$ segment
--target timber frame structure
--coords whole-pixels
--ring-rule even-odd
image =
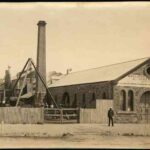
[[[46,89],[46,90],[48,94],[51,98],[53,102],[57,109],[58,108],[59,108],[56,102],[55,101],[55,100],[52,95],[47,86],[46,83],[43,78],[39,71],[37,69],[32,59],[33,58],[28,58],[28,59],[21,72],[19,75],[18,79],[16,80],[15,84],[12,89],[12,93],[14,93],[15,88],[22,75],[25,71],[26,67],[27,68],[23,82],[23,84],[19,93],[19,95],[17,99],[16,106],[17,107],[19,103],[20,98],[23,90],[24,84],[25,84],[28,72],[31,66],[32,65],[35,70],[36,73],[40,79]]]

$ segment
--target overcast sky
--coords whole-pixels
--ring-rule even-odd
[[[65,73],[67,68],[71,68],[75,71],[92,68],[99,67],[101,66],[139,58],[148,57],[150,56],[150,2],[133,2],[97,3],[83,3],[80,2],[76,3],[18,3],[0,3],[0,78],[3,78],[8,65],[11,66],[11,75],[13,76],[22,69],[25,63],[29,57],[33,58],[34,62],[36,62],[37,43],[37,22],[44,19],[47,23],[46,28],[46,34],[47,72],[54,70]]]

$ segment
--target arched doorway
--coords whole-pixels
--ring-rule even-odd
[[[146,91],[148,92],[144,92],[141,97],[140,102],[140,118],[142,122],[150,123],[150,91]]]
[[[62,100],[62,106],[65,107],[70,107],[70,98],[68,93],[66,91],[63,95]]]

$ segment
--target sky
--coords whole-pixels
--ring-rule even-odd
[[[17,72],[21,71],[25,63],[29,57],[33,59],[36,64],[37,40],[37,24],[39,20],[45,20],[47,24],[46,27],[46,65],[47,73],[54,70],[58,72],[66,73],[67,68],[72,68],[72,72],[93,68],[116,63],[127,61],[150,56],[150,2],[69,2],[56,2],[58,3],[50,2],[41,3],[0,3],[0,78],[4,78],[5,70],[10,66],[11,76],[15,76]]]

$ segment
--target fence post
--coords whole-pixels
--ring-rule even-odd
[[[60,123],[63,123],[63,109],[61,107],[60,112]]]
[[[77,123],[80,123],[80,108],[81,107],[77,108],[78,113],[77,111],[78,117],[77,115],[78,119],[77,117]]]

